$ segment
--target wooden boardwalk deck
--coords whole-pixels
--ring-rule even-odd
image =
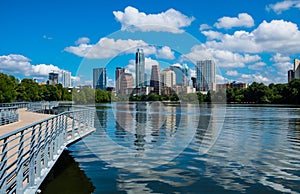
[[[18,109],[19,117],[19,121],[14,123],[9,124],[2,126],[0,126],[0,137],[6,134],[19,129],[23,127],[27,126],[36,122],[49,118],[54,115],[48,114],[44,114],[31,112],[27,112],[27,109],[25,108],[21,108],[23,109]]]

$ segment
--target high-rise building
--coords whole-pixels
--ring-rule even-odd
[[[296,78],[296,79],[300,79],[300,60],[296,59],[294,59],[294,66],[293,70],[289,70],[288,73],[288,82],[289,82]]]
[[[67,71],[62,71],[62,85],[64,88],[68,88],[71,87],[71,72]]]
[[[99,89],[106,90],[107,81],[106,76],[106,68],[96,68],[94,69],[93,70],[93,88],[95,89]]]
[[[204,91],[215,90],[216,88],[215,69],[215,64],[213,60],[204,60],[200,61],[197,61],[196,68],[197,68],[196,72],[197,78],[197,89],[200,91]]]
[[[125,68],[117,67],[115,73],[115,79],[116,89],[116,93],[120,93],[121,85],[121,76],[124,72],[125,74]]]
[[[136,68],[136,88],[140,88],[145,86],[146,81],[145,76],[145,59],[143,49],[137,49],[136,56],[136,62],[135,60]]]
[[[159,94],[160,94],[160,69],[158,65],[153,65],[151,71],[150,87],[153,87],[154,89],[154,93]]]
[[[175,84],[176,86],[176,76],[175,72],[170,69],[167,69],[163,70],[160,74],[160,81],[162,86],[165,87],[170,87],[170,88],[174,86]]]
[[[58,84],[58,73],[52,72],[50,73],[49,74],[49,78],[47,82],[48,85],[54,85]]]
[[[296,59],[294,59],[294,78],[299,79],[300,79],[300,60]]]
[[[134,87],[134,81],[133,77],[131,73],[122,73],[120,79],[121,80],[120,83],[120,93],[123,94],[130,94],[130,92]]]

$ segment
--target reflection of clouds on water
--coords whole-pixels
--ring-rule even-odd
[[[169,106],[159,102],[153,102],[149,103],[115,103],[111,109],[102,109],[97,112],[106,112],[104,118],[98,117],[100,120],[95,122],[97,130],[91,137],[84,140],[93,152],[95,154],[108,163],[119,168],[152,168],[167,163],[176,157],[187,147],[194,136],[197,125],[197,121],[188,122],[190,118],[199,119],[193,115],[198,114],[198,110],[197,105],[184,105],[184,107],[180,104]],[[96,125],[103,125],[103,119],[107,120],[107,125],[106,130]]]
[[[291,141],[287,141],[288,134],[287,125],[287,120],[289,117],[286,110],[283,107],[276,112],[272,109],[265,107],[257,111],[257,108],[248,107],[247,114],[242,117],[235,112],[241,113],[244,108],[235,107],[231,108],[227,106],[226,122],[217,142],[205,157],[199,156],[194,159],[205,162],[206,168],[203,175],[210,177],[224,187],[225,189],[239,191],[244,191],[252,184],[258,183],[272,188],[281,192],[294,193],[293,189],[294,185],[300,178],[296,172],[299,172],[300,164],[299,154],[300,155],[299,145],[297,150],[291,145]]]

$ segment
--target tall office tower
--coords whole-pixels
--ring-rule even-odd
[[[199,91],[204,91],[215,90],[216,85],[215,72],[215,64],[213,60],[204,60],[200,61],[197,61],[196,67],[197,67],[196,73],[197,77],[197,84]]]
[[[99,89],[106,90],[107,81],[106,76],[106,68],[96,68],[94,69],[93,70],[93,88],[95,89]]]
[[[288,73],[288,82],[291,82],[294,78],[294,71],[293,70],[289,70]]]
[[[49,72],[49,78],[47,84],[50,85],[54,85],[58,84],[58,73],[51,72],[50,74]]]
[[[300,60],[296,59],[294,59],[294,78],[299,79],[300,79]]]
[[[152,65],[151,73],[150,86],[154,88],[154,92],[157,94],[160,94],[160,69],[158,65]]]
[[[188,73],[188,68],[187,64],[184,64],[182,69],[183,75],[182,75],[183,77],[182,80],[183,78],[182,82],[182,86],[189,86]]]
[[[160,81],[162,85],[162,86],[167,87],[174,87],[172,86],[176,85],[176,76],[175,72],[170,69],[167,69],[163,70],[160,74]]]
[[[115,75],[116,79],[115,77],[116,91],[116,93],[120,93],[121,85],[121,77],[124,72],[125,74],[125,68],[117,67],[116,70]]]
[[[197,88],[197,81],[196,77],[191,77],[193,89],[194,88],[198,89]]]
[[[62,71],[62,85],[64,88],[68,88],[71,87],[71,72],[67,71]]]
[[[145,85],[145,80],[146,82],[145,75],[145,59],[143,51],[143,49],[137,49],[136,56],[136,62],[135,60],[136,66],[136,88],[144,87]]]
[[[123,94],[130,94],[130,89],[134,88],[134,81],[133,77],[131,73],[122,73],[120,79],[120,93]]]

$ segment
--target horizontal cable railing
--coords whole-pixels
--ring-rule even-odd
[[[30,102],[15,102],[11,103],[0,103],[0,107],[13,107],[17,106],[17,108],[27,108],[27,107],[29,103]]]
[[[37,102],[31,102],[29,103],[27,108],[29,109],[26,109],[30,112],[39,112],[44,113],[48,111],[53,109],[54,108],[59,106],[59,102],[57,101],[49,101],[51,102],[45,101],[41,101]]]
[[[0,126],[1,126],[12,123],[17,122],[19,120],[18,107],[16,106],[12,106],[10,107],[0,107]]]
[[[67,145],[95,131],[94,125],[95,109],[93,108],[84,108],[66,112],[30,125],[0,137],[0,193],[35,193],[42,182],[60,155]]]

